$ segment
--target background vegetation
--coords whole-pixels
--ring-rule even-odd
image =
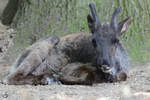
[[[89,2],[94,2],[101,21],[104,22],[109,22],[113,11],[115,7],[117,7],[121,6],[122,8],[122,12],[121,16],[119,20],[122,20],[128,16],[131,16],[133,21],[131,26],[129,30],[126,34],[121,37],[124,44],[130,56],[132,61],[139,62],[145,62],[150,61],[150,8],[149,3],[150,5],[150,0],[23,0],[19,0],[22,1],[19,6],[17,13],[13,21],[13,26],[16,27],[17,31],[15,42],[15,45],[10,49],[11,53],[12,54],[16,54],[16,52],[21,51],[27,46],[33,43],[40,38],[45,36],[46,35],[55,34],[61,36],[65,35],[66,34],[70,34],[76,32],[83,32],[87,33],[89,31],[88,28],[87,24],[86,17],[89,12],[89,8],[88,6]]]

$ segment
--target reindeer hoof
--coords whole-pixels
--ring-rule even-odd
[[[9,85],[9,83],[10,83],[8,78],[6,76],[6,78],[2,80],[2,84]]]
[[[62,83],[60,81],[56,80],[55,80],[52,78],[47,77],[43,80],[42,80],[45,85],[60,85]]]

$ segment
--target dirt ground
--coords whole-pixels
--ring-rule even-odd
[[[150,100],[150,64],[132,66],[130,71],[129,74],[127,81],[118,83],[112,83],[94,84],[93,86],[73,85],[47,85],[43,86],[39,85],[37,86],[25,85],[19,86],[9,85],[5,85],[1,84],[2,79],[9,73],[10,66],[4,66],[8,64],[2,64],[0,60],[0,100]],[[0,24],[0,37],[5,36],[1,33],[5,33],[4,30],[8,31],[8,28],[2,28]],[[2,46],[3,48],[3,44],[1,41],[0,43]],[[0,57],[2,57],[2,54],[6,54],[4,53],[6,52],[2,53]]]
[[[118,83],[111,83],[95,84],[92,86],[72,85],[47,85],[43,86],[39,85],[38,86],[24,85],[21,86],[7,85],[0,84],[0,100],[150,100],[150,70],[150,64],[147,64],[143,66],[136,66],[130,69],[129,76],[127,81]],[[10,68],[11,67],[4,66],[0,66],[0,80],[1,80],[7,75]]]

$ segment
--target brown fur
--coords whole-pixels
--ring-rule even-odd
[[[58,77],[57,78],[53,77],[55,81],[56,80],[60,81],[64,84],[91,84],[96,83],[107,82],[106,78],[108,77],[106,73],[104,73],[96,68],[95,64],[96,58],[95,60],[96,54],[96,52],[94,52],[94,49],[91,42],[91,36],[90,34],[82,33],[77,33],[73,34],[67,35],[61,38],[59,44],[53,49],[49,55],[45,60],[32,74],[38,76],[46,74],[51,74],[49,75],[57,74]],[[115,82],[117,78],[115,77],[111,80]],[[119,81],[126,80],[126,78],[124,79],[121,77]],[[81,63],[78,63],[79,62]]]
[[[89,85],[93,83],[94,79],[94,74],[93,72],[97,69],[93,67],[89,64],[73,63],[71,64],[69,64],[63,68],[62,67],[61,74],[59,80],[64,84],[89,84]]]
[[[59,39],[55,36],[51,36],[49,37],[48,37],[43,40],[41,40],[37,42],[28,48],[20,55],[16,61],[12,66],[10,73],[4,80],[4,83],[7,84],[23,84],[28,83],[32,84],[30,79],[29,77],[29,82],[25,81],[22,80],[26,80],[26,77],[32,73],[30,72],[33,72],[45,59],[49,52],[59,41]],[[35,75],[33,78],[34,79]]]
[[[16,71],[11,71],[11,72],[4,81],[5,84],[17,84],[15,85],[24,84],[35,84],[33,85],[40,84],[50,84],[52,83],[48,83],[45,76],[55,81],[59,81],[64,84],[83,84],[90,85],[94,83],[97,83],[106,82],[105,77],[105,73],[99,70],[95,67],[95,62],[96,52],[94,52],[94,49],[91,42],[91,35],[84,33],[74,33],[76,34],[67,35],[61,38],[60,37],[60,42],[56,46],[49,44],[44,40],[36,43],[34,44],[30,47],[25,50],[25,52],[29,50],[30,51],[28,55],[23,60],[20,64],[20,65],[16,67],[18,60],[16,62],[13,66],[15,70]],[[116,81],[116,78],[114,78],[114,81]]]

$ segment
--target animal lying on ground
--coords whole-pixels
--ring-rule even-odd
[[[47,40],[43,40],[36,43],[28,49],[23,53],[12,67],[13,71],[5,78],[4,83],[7,84],[51,84],[55,83],[72,84],[91,84],[96,83],[107,82],[126,81],[127,75],[129,68],[129,59],[127,54],[125,50],[120,42],[119,37],[124,33],[125,33],[131,23],[131,18],[129,17],[122,21],[118,23],[117,21],[121,8],[116,8],[112,16],[110,24],[102,24],[99,19],[97,14],[93,3],[90,3],[89,5],[91,13],[87,17],[88,25],[90,30],[92,34],[79,33],[67,35],[59,39],[53,36],[49,38],[50,42],[47,42]]]

